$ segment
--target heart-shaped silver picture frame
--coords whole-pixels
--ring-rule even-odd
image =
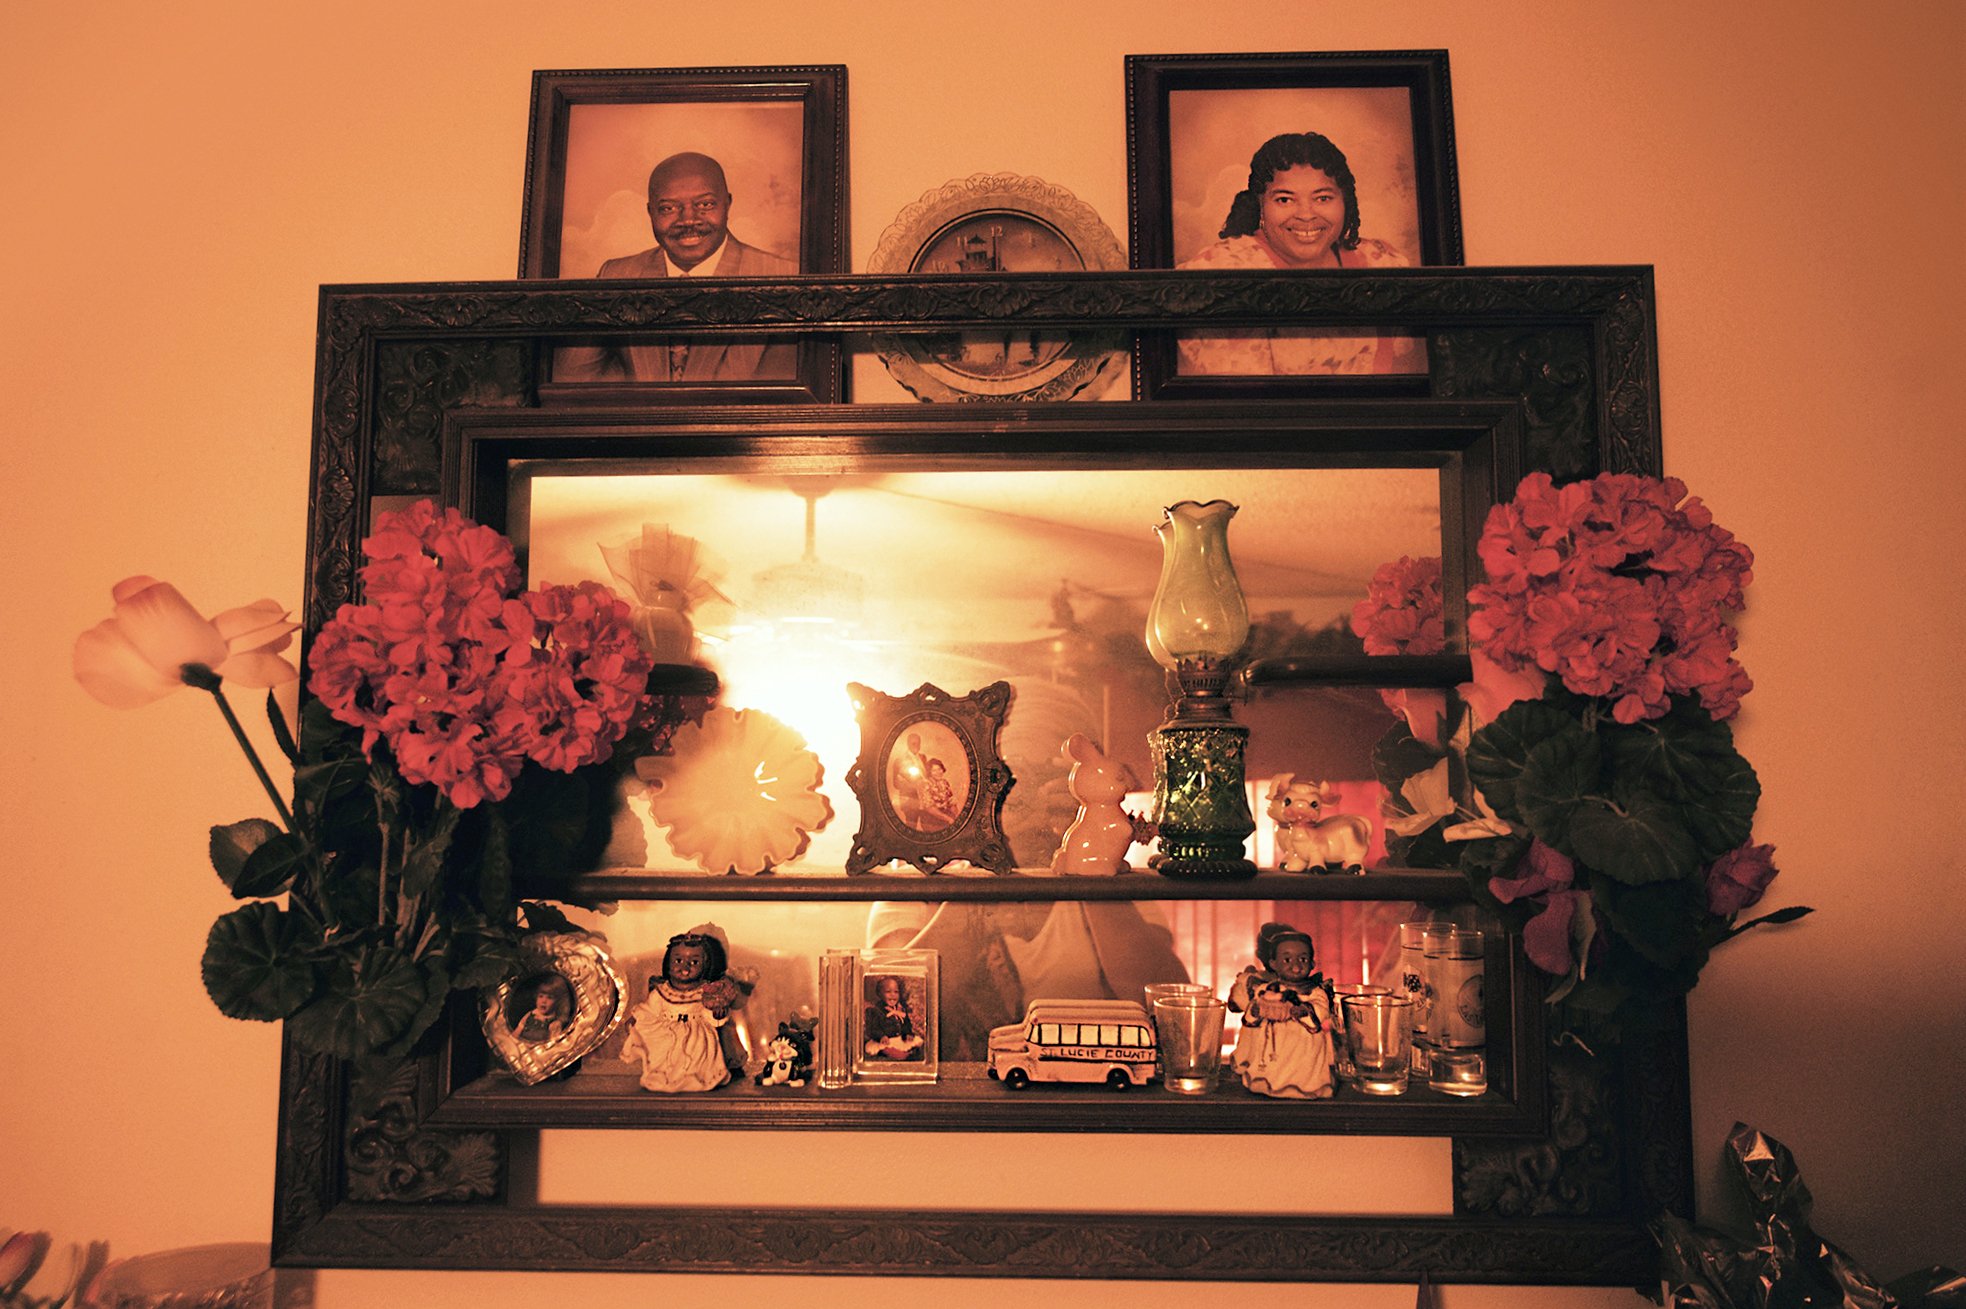
[[[626,1017],[626,983],[600,937],[585,933],[544,933],[525,939],[528,967],[516,979],[481,992],[481,1027],[491,1051],[525,1086],[535,1085],[566,1069],[602,1045]]]

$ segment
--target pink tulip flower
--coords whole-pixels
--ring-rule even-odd
[[[212,676],[252,687],[275,687],[298,679],[296,667],[278,653],[289,645],[296,626],[276,601],[263,600],[204,619],[174,586],[149,577],[135,575],[113,587],[114,615],[80,635],[73,649],[73,669],[76,679],[91,696],[114,708],[134,708],[153,701],[184,685],[201,685]]]
[[[0,1244],[0,1297],[12,1303],[13,1297],[18,1296],[40,1267],[46,1256],[50,1243],[50,1235],[45,1232],[16,1231]]]

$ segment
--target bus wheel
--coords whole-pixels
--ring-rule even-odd
[[[1132,1081],[1125,1069],[1116,1067],[1109,1071],[1105,1079],[1107,1086],[1116,1091],[1124,1091],[1130,1088]]]
[[[1020,1068],[1010,1068],[1003,1075],[1003,1080],[1006,1086],[1014,1090],[1021,1090],[1028,1086],[1030,1078],[1027,1072]]]

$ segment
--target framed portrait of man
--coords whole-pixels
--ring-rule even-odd
[[[1128,56],[1129,243],[1135,267],[1227,272],[1375,270],[1462,262],[1459,209],[1446,51],[1352,53]],[[1143,398],[1241,394],[1286,395],[1423,390],[1428,366],[1425,339],[1390,325],[1334,328],[1236,328],[1141,339],[1136,350],[1135,388]]]
[[[845,66],[534,72],[519,277],[574,279],[772,279],[845,272]],[[837,343],[790,337],[733,337],[697,335],[557,342],[542,362],[541,393],[561,402],[825,401],[839,399],[841,363]]]

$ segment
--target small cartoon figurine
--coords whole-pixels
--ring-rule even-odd
[[[1330,985],[1315,967],[1314,945],[1308,933],[1282,922],[1269,922],[1260,927],[1255,949],[1261,968],[1246,968],[1230,989],[1229,1008],[1243,1016],[1231,1063],[1246,1088],[1259,1094],[1287,1098],[1323,1098],[1333,1095],[1334,1044],[1331,1028],[1333,1004]]]
[[[651,979],[649,995],[631,1014],[631,1031],[620,1057],[627,1063],[642,1062],[640,1084],[644,1089],[659,1092],[704,1091],[722,1086],[733,1077],[720,1032],[745,996],[738,983],[729,977],[727,948],[716,928],[706,925],[669,938],[660,975]]]
[[[1285,871],[1328,871],[1335,869],[1362,874],[1372,834],[1372,821],[1356,814],[1323,815],[1326,807],[1337,802],[1336,788],[1321,782],[1298,782],[1293,774],[1270,787],[1267,813],[1276,824],[1276,843],[1279,866]]]
[[[1108,875],[1133,871],[1125,856],[1131,843],[1152,838],[1148,824],[1125,811],[1120,802],[1128,792],[1138,788],[1138,780],[1127,765],[1112,761],[1082,733],[1074,733],[1065,744],[1065,751],[1074,762],[1067,780],[1068,790],[1080,806],[1053,860],[1052,872],[1063,875]]]
[[[753,1080],[758,1087],[780,1086],[803,1087],[811,1071],[814,1045],[814,1020],[794,1018],[780,1022],[777,1034],[767,1042],[765,1063]]]
[[[863,1043],[866,1056],[905,1061],[922,1061],[925,1041],[918,1029],[909,1007],[909,998],[902,977],[887,974],[875,980],[876,998],[864,1011]]]

